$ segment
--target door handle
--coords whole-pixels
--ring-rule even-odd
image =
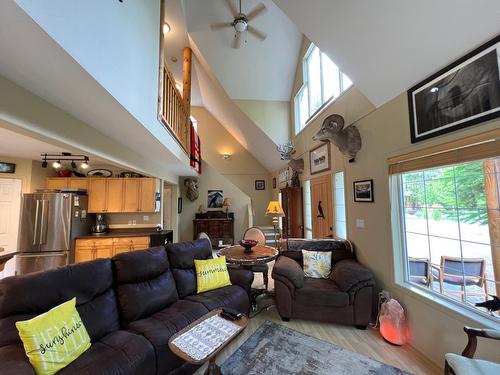
[[[47,228],[47,221],[48,211],[46,205],[47,200],[42,200],[42,213],[40,229],[39,244],[43,244],[46,242]]]
[[[38,226],[39,212],[40,200],[37,200],[36,202],[35,215],[35,219],[33,237],[33,245],[37,245],[38,243],[37,239],[38,231]]]

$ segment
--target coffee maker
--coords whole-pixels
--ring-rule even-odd
[[[97,214],[96,217],[96,222],[95,226],[92,227],[94,235],[95,234],[101,234],[107,232],[107,225],[104,216],[104,214]]]

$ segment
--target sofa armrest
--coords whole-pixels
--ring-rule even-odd
[[[375,285],[373,275],[370,270],[367,269],[357,262],[351,259],[348,259],[337,262],[334,266],[332,271],[331,278],[336,284],[341,291],[350,293],[351,294],[363,287]]]
[[[252,271],[228,265],[228,269],[230,280],[233,285],[237,285],[244,289],[250,297],[251,291],[251,286],[253,282],[254,277],[254,273]]]
[[[276,261],[272,272],[273,278],[276,276],[285,278],[291,282],[295,288],[302,288],[304,285],[304,273],[300,265],[294,260],[286,256],[280,256]]]

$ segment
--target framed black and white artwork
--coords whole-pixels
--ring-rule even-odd
[[[223,194],[223,190],[208,190],[208,195],[207,193],[208,201],[207,207],[210,208],[222,208],[223,203],[224,199]]]
[[[408,90],[408,97],[410,120],[411,142],[414,143],[496,118],[500,116],[500,36],[490,41]]]
[[[255,190],[265,190],[265,180],[255,180]]]
[[[354,197],[354,202],[374,202],[373,187],[373,180],[368,180],[353,181]]]

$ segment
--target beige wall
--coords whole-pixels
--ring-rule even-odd
[[[45,181],[46,177],[54,175],[50,168],[41,168],[41,162],[37,161],[33,161],[28,159],[7,157],[0,155],[0,161],[4,162],[15,163],[16,167],[14,174],[0,174],[0,178],[4,178],[21,179],[22,183],[22,193],[34,192],[36,189],[45,188]]]
[[[203,173],[199,177],[199,198],[192,202],[187,199],[183,183],[184,179],[181,177],[179,180],[183,202],[182,212],[179,216],[179,241],[189,241],[193,240],[193,221],[200,205],[203,205],[206,212],[207,208],[207,196],[208,190],[215,190],[219,189],[223,190],[224,197],[228,197],[232,199],[232,204],[228,211],[234,213],[235,220],[234,227],[236,241],[242,238],[244,232],[249,225],[248,218],[248,206],[250,203],[250,198],[228,179],[217,171],[216,169],[207,163],[204,163]]]
[[[332,145],[332,172],[345,170],[347,228],[348,238],[355,243],[358,260],[374,272],[379,288],[385,288],[404,305],[409,319],[412,337],[410,344],[423,353],[438,365],[443,366],[445,352],[461,353],[467,341],[462,329],[464,325],[478,326],[478,323],[415,293],[397,286],[394,281],[394,259],[392,242],[388,170],[386,161],[388,157],[483,132],[500,126],[500,121],[492,121],[464,130],[412,145],[410,139],[408,108],[405,92],[376,110],[356,87],[352,87],[330,105],[307,127],[295,138],[298,155],[304,155],[306,167],[302,180],[309,178],[309,162],[308,151],[319,144],[312,140],[312,136],[319,128],[324,118],[331,113],[341,114],[346,119],[346,126],[354,123],[360,130],[363,145],[354,163],[348,163],[346,158]],[[353,203],[352,181],[362,179],[374,179],[374,203]],[[498,359],[498,350],[480,341],[478,352],[478,356],[487,359]],[[355,224],[357,218],[365,220],[365,228],[357,228]],[[298,71],[297,79],[303,79]],[[296,82],[295,87],[301,86]]]
[[[192,107],[192,115],[198,120],[198,132],[202,141],[202,158],[223,176],[236,186],[252,200],[253,206],[256,214],[254,220],[254,225],[270,225],[271,219],[265,216],[265,212],[272,193],[271,178],[271,174],[237,141],[204,107]],[[262,191],[255,190],[255,179],[264,179],[266,182],[266,189]],[[221,155],[226,152],[230,153],[231,157],[227,160],[224,160]],[[206,202],[203,203],[206,209]],[[202,177],[205,172],[203,169]]]
[[[288,101],[239,100],[233,100],[234,103],[257,125],[267,134],[274,143],[279,144],[287,142],[290,136],[290,111],[289,113],[290,102]]]

